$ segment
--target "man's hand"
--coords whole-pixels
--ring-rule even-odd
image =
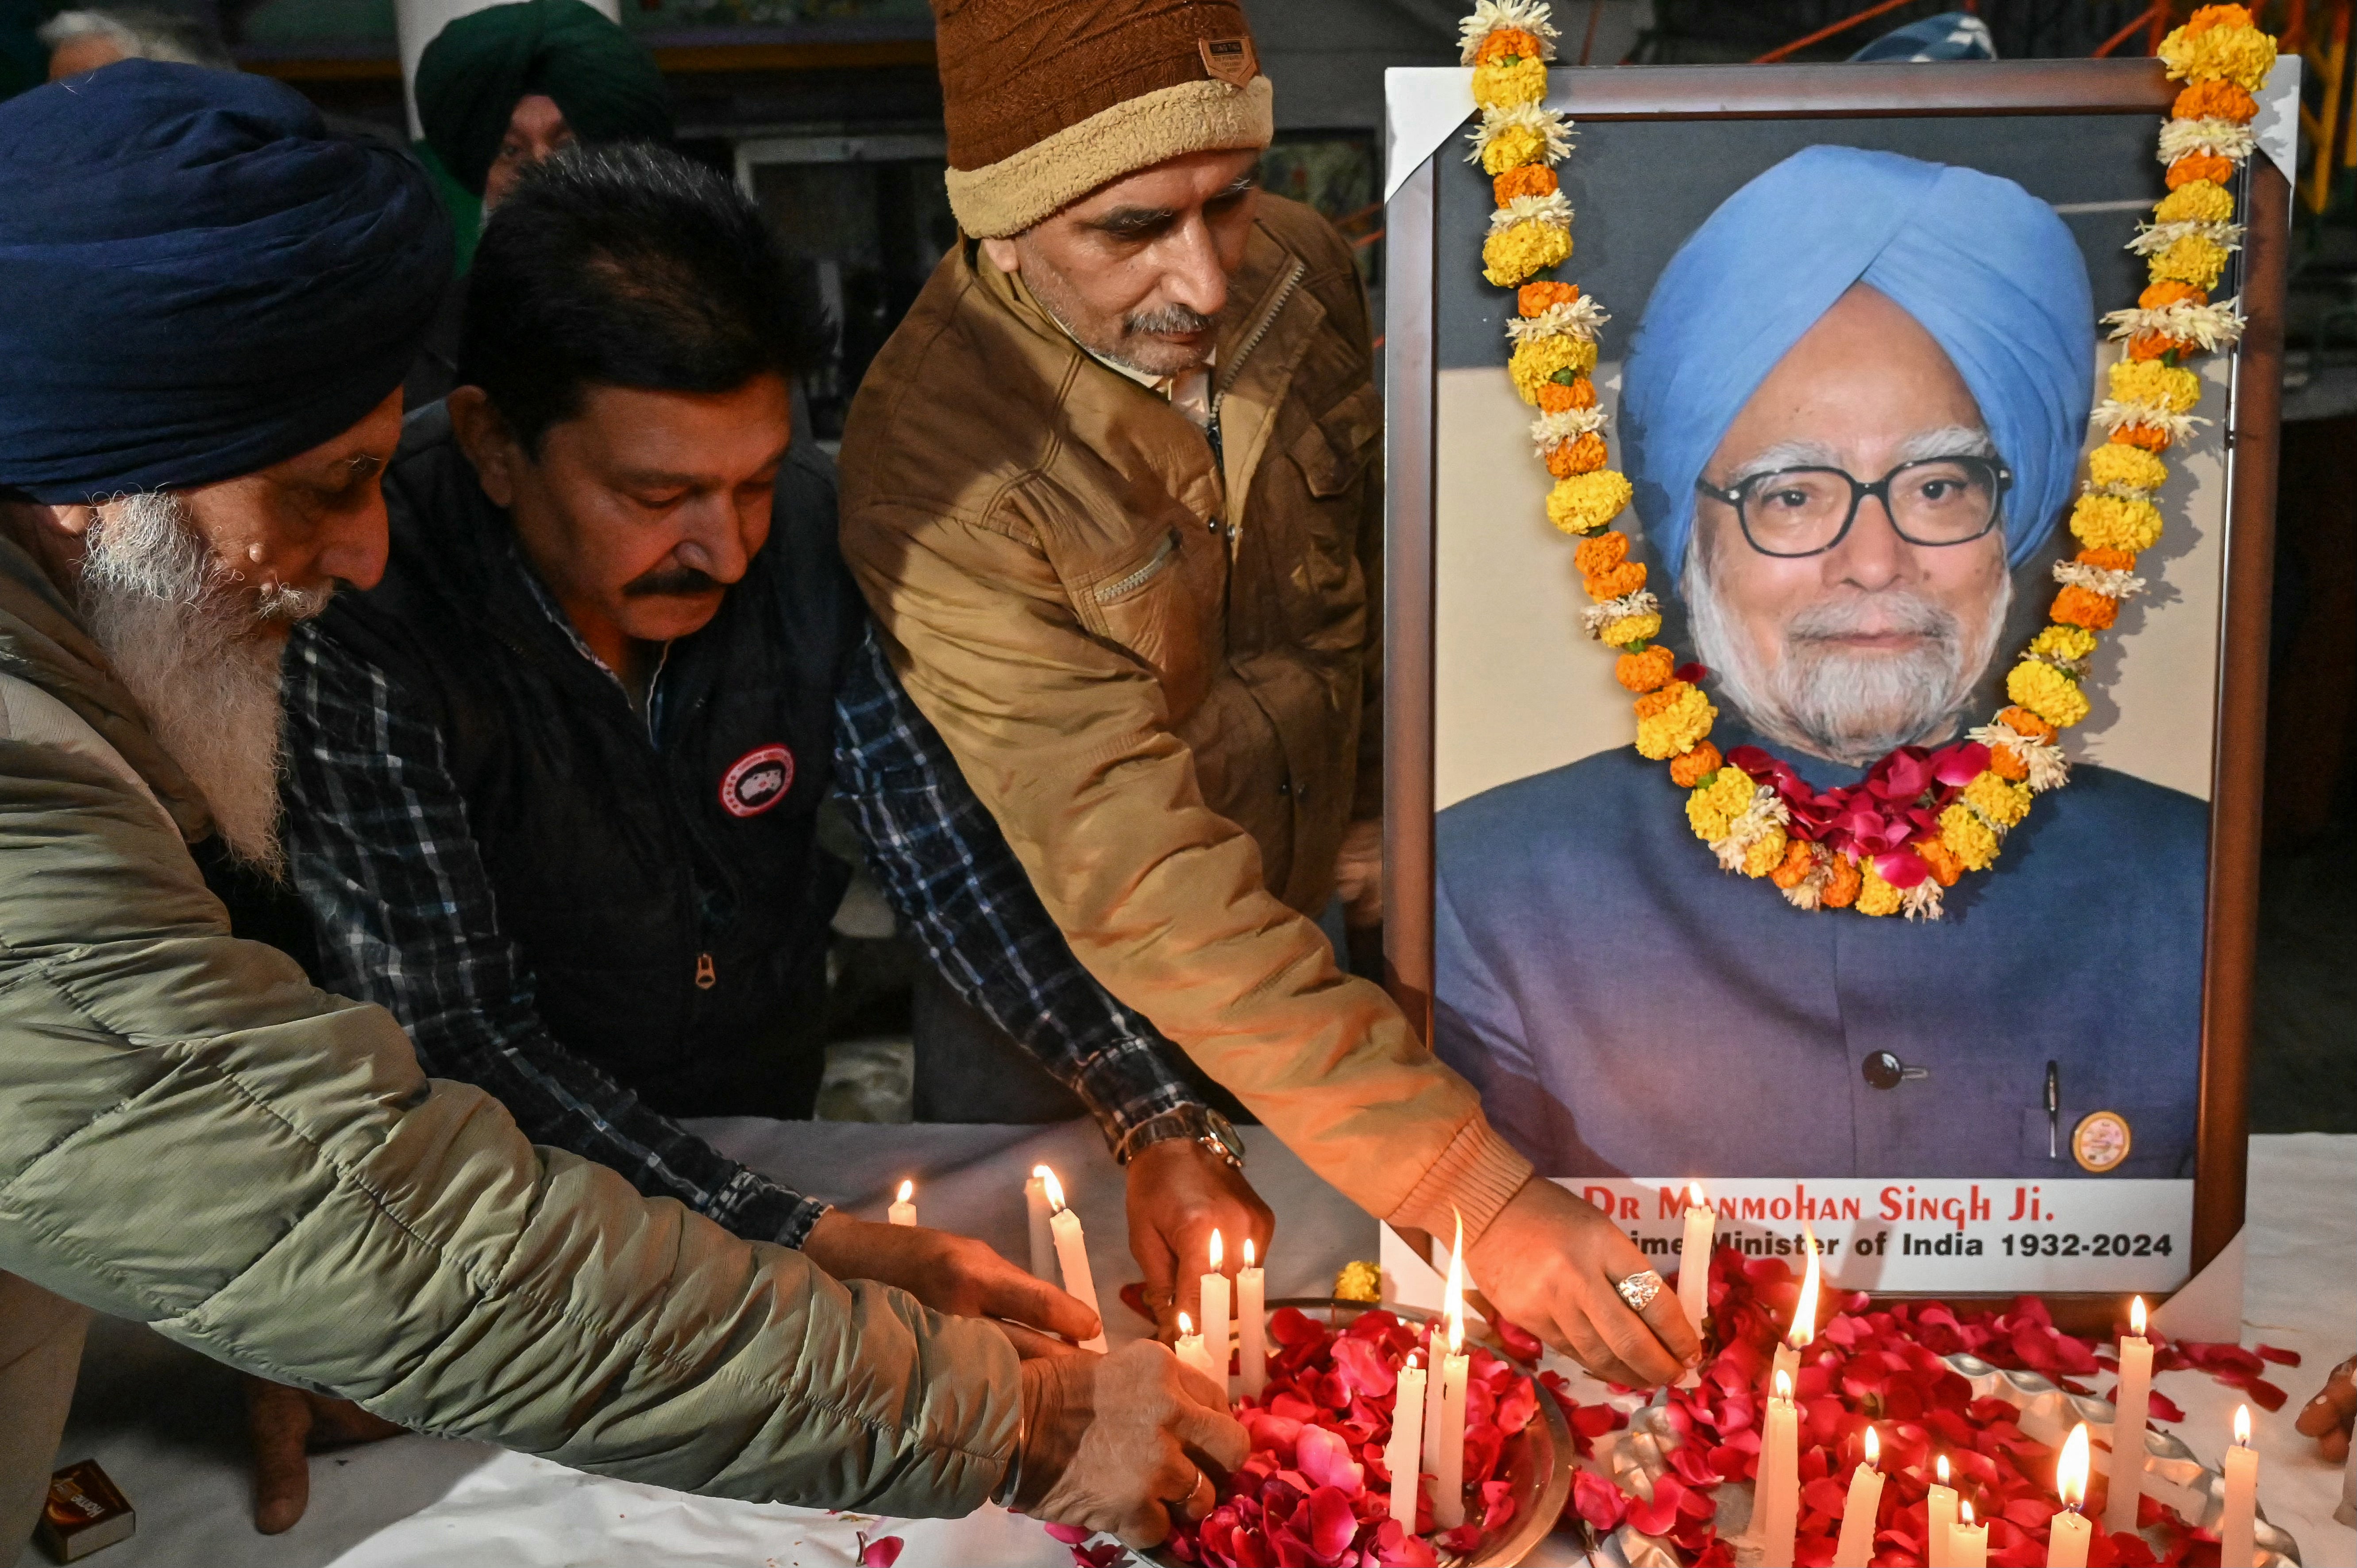
[[[829,1209],[812,1229],[801,1250],[813,1263],[838,1279],[866,1279],[902,1288],[933,1310],[959,1316],[995,1318],[1061,1336],[1074,1344],[1094,1337],[1100,1330],[1098,1316],[1075,1298],[1007,1262],[980,1240],[920,1227],[894,1226],[856,1219],[838,1209]],[[1013,1332],[1008,1336],[1025,1357],[1069,1351],[1071,1346],[1034,1334]]]
[[[1467,1271],[1502,1315],[1575,1359],[1598,1378],[1631,1387],[1652,1387],[1670,1381],[1700,1359],[1701,1342],[1672,1291],[1662,1289],[1641,1315],[1630,1308],[1614,1289],[1617,1281],[1652,1269],[1643,1252],[1602,1212],[1544,1178],[1533,1177],[1467,1249]]]
[[[378,1441],[401,1434],[404,1429],[372,1414],[355,1404],[246,1375],[242,1378],[254,1471],[253,1515],[256,1530],[268,1536],[285,1532],[300,1520],[308,1506],[307,1454],[313,1449]]]
[[[1014,1509],[1045,1521],[1110,1532],[1141,1552],[1160,1543],[1169,1532],[1171,1515],[1200,1520],[1216,1504],[1216,1479],[1243,1463],[1251,1448],[1244,1429],[1226,1413],[1225,1393],[1157,1342],[1139,1341],[1104,1358],[1090,1354],[1023,1364],[1024,1433]]]
[[[1131,1158],[1126,1173],[1126,1215],[1132,1251],[1141,1268],[1146,1301],[1155,1308],[1158,1331],[1165,1339],[1176,1337],[1176,1314],[1182,1309],[1200,1325],[1200,1279],[1208,1265],[1210,1234],[1216,1229],[1222,1233],[1224,1254],[1222,1269],[1232,1278],[1242,1265],[1243,1241],[1251,1237],[1258,1258],[1265,1260],[1274,1230],[1274,1216],[1239,1171],[1190,1138],[1170,1138],[1148,1145]]]
[[[1343,903],[1346,926],[1356,930],[1380,926],[1383,918],[1383,823],[1379,818],[1351,822],[1346,829],[1336,864],[1336,895]]]
[[[2322,1388],[2303,1408],[2295,1423],[2298,1433],[2317,1438],[2323,1457],[2331,1464],[2341,1464],[2347,1459],[2352,1444],[2352,1420],[2357,1420],[2357,1357],[2352,1357],[2333,1369]]]

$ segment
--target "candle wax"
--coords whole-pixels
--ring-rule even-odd
[[[2250,1568],[2255,1563],[2255,1487],[2258,1466],[2256,1449],[2238,1443],[2226,1450],[2222,1466],[2224,1480],[2224,1509],[2218,1530],[2222,1568]]]
[[[1240,1370],[1240,1390],[1244,1395],[1257,1399],[1265,1393],[1266,1380],[1265,1271],[1260,1267],[1240,1269],[1237,1277]]]
[[[2087,1568],[2093,1523],[2077,1511],[2067,1509],[2055,1514],[2050,1521],[2047,1568]]]
[[[1957,1496],[1953,1488],[1935,1484],[1928,1488],[1926,1500],[1927,1519],[1926,1544],[1929,1568],[1952,1568],[1949,1557],[1949,1532],[1955,1520]]]
[[[1988,1530],[1986,1524],[1975,1523],[1969,1525],[1958,1523],[1951,1526],[1948,1534],[1947,1561],[1951,1568],[1986,1568]]]
[[[1684,1227],[1680,1258],[1678,1296],[1682,1308],[1699,1338],[1707,1313],[1709,1263],[1715,1235],[1716,1212],[1706,1207],[1689,1206],[1684,1212]],[[1683,1386],[1698,1385],[1700,1371],[1698,1367],[1686,1372],[1681,1380]]]
[[[1425,1352],[1427,1375],[1425,1412],[1422,1424],[1421,1466],[1425,1472],[1437,1475],[1441,1440],[1441,1404],[1444,1384],[1436,1371],[1446,1353],[1445,1334],[1436,1323],[1428,1335]]]
[[[1854,1471],[1846,1495],[1834,1560],[1834,1568],[1869,1568],[1880,1500],[1884,1487],[1884,1477],[1875,1467],[1861,1462]]]
[[[897,1226],[914,1227],[918,1224],[916,1206],[911,1198],[896,1201],[890,1205],[888,1213],[888,1222]]]
[[[1199,1333],[1179,1335],[1175,1347],[1175,1353],[1181,1363],[1195,1369],[1207,1377],[1214,1377],[1210,1355],[1205,1347],[1205,1337]]]
[[[1030,1272],[1037,1279],[1051,1282],[1057,1280],[1054,1240],[1050,1222],[1052,1211],[1047,1195],[1045,1178],[1035,1175],[1025,1181],[1025,1193],[1029,1241]]]
[[[1440,1362],[1440,1438],[1435,1486],[1433,1517],[1436,1527],[1443,1530],[1456,1528],[1464,1522],[1463,1477],[1464,1442],[1467,1409],[1467,1385],[1469,1358],[1462,1354],[1443,1354]]]
[[[1100,1317],[1101,1332],[1082,1344],[1082,1348],[1103,1353],[1108,1343],[1102,1330],[1103,1315],[1098,1301],[1082,1230],[1076,1213],[1068,1208],[1052,1215],[1050,1224],[1064,1289]]]
[[[1409,1534],[1415,1533],[1426,1370],[1420,1366],[1404,1366],[1399,1372],[1393,1414],[1393,1433],[1384,1461],[1392,1474],[1389,1515]]]
[[[1758,1476],[1755,1485],[1755,1539],[1762,1552],[1762,1563],[1786,1563],[1793,1561],[1797,1522],[1798,1488],[1797,1451],[1797,1412],[1793,1401],[1770,1397],[1767,1406]]]
[[[1222,1273],[1212,1271],[1200,1276],[1200,1303],[1202,1316],[1201,1331],[1211,1376],[1221,1385],[1224,1396],[1227,1390],[1231,1338],[1231,1280]]]
[[[2108,1465],[2109,1488],[2103,1523],[2107,1533],[2132,1532],[2136,1527],[2142,1485],[2153,1355],[2151,1340],[2133,1335],[2124,1335],[2118,1344],[2119,1380],[2115,1399],[2115,1417],[2111,1428],[2111,1452]]]

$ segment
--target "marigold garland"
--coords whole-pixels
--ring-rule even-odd
[[[1668,765],[1692,827],[1726,870],[1770,881],[1795,908],[1938,919],[1943,889],[1996,861],[2006,834],[2028,817],[2035,796],[2065,784],[2069,771],[2055,737],[2091,711],[2081,683],[2121,604],[2145,585],[2132,569],[2164,528],[2154,497],[2169,476],[2161,454],[2194,434],[2202,383],[2185,360],[2233,345],[2244,326],[2233,300],[2209,300],[2242,238],[2228,182],[2256,145],[2250,126],[2277,50],[2242,5],[2204,5],[2163,41],[2158,55],[2180,91],[2157,140],[2169,189],[2128,248],[2147,258],[2149,284],[2134,306],[2102,318],[2124,351],[2090,420],[2106,432],[2068,523],[2082,550],[2052,569],[2059,587],[2049,618],[2005,680],[2010,705],[1964,741],[1932,754],[1908,747],[1878,764],[1868,779],[1914,804],[1887,818],[1912,839],[1839,847],[1813,836],[1806,792],[1782,763],[1748,747],[1727,758],[1708,738],[1718,711],[1659,637],[1663,618],[1625,535],[1609,527],[1632,498],[1629,480],[1612,468],[1592,377],[1605,311],[1574,284],[1538,277],[1571,258],[1573,211],[1555,171],[1573,148],[1571,120],[1544,106],[1555,32],[1545,0],[1479,0],[1459,31],[1480,117],[1468,158],[1491,177],[1496,206],[1481,253],[1487,282],[1517,291],[1508,372],[1519,396],[1539,412],[1530,430],[1535,455],[1555,480],[1544,505],[1550,523],[1580,540],[1574,560],[1593,606],[1582,617],[1587,634],[1619,650],[1615,678],[1634,695],[1639,755]]]

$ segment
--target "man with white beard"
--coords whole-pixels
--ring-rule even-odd
[[[1626,744],[1452,805],[1437,823],[1436,1051],[1478,1084],[1499,1128],[1547,1174],[1804,1177],[2190,1176],[2197,1098],[2207,810],[2187,795],[2083,762],[2007,838],[1997,864],[1948,890],[1943,919],[1874,918],[1794,908],[1770,881],[1727,875],[1688,824],[1684,788]],[[1990,688],[2018,570],[2030,594],[2053,559],[2044,546],[2072,496],[2093,377],[2090,290],[2077,246],[2054,213],[2009,181],[1888,155],[1816,146],[1768,171],[1720,207],[1665,268],[1629,350],[1619,417],[1654,583],[1675,582],[1718,721],[1711,738],[1754,779],[1781,766],[1813,793],[1881,779],[1902,806],[1921,791],[1896,783],[1921,750],[1947,746],[2001,702]],[[2074,1127],[2101,1115],[2126,1124],[2125,1158],[2073,1164]]]
[[[1248,1445],[1216,1391],[1157,1345],[1026,1361],[996,1323],[934,1313],[889,1287],[834,1280],[791,1250],[739,1240],[675,1203],[643,1200],[612,1170],[526,1141],[499,1103],[472,1087],[427,1079],[390,1014],[319,992],[274,950],[233,939],[188,848],[216,832],[251,865],[274,867],[275,662],[287,631],[337,585],[375,583],[388,551],[382,477],[400,435],[400,385],[449,269],[448,240],[422,173],[391,150],[328,134],[303,99],[268,80],[136,59],[0,104],[0,1564],[14,1561],[38,1514],[91,1311],[121,1316],[241,1369],[345,1397],[401,1427],[503,1443],[580,1467],[714,1495],[903,1514],[963,1515],[989,1498],[1146,1543]]]

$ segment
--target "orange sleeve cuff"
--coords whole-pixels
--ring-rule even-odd
[[[1503,1141],[1478,1110],[1462,1126],[1404,1201],[1384,1219],[1395,1229],[1420,1229],[1448,1242],[1457,1219],[1462,1218],[1468,1247],[1476,1241],[1510,1199],[1535,1173],[1531,1163]]]

